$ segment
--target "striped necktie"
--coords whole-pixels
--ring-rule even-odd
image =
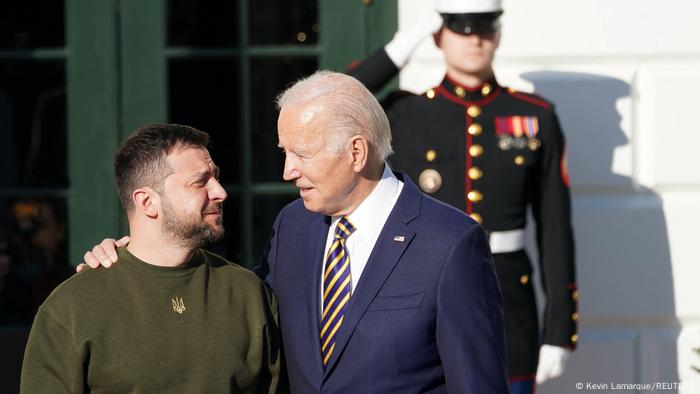
[[[336,226],[334,240],[328,251],[325,263],[323,281],[323,308],[321,322],[320,340],[324,366],[329,362],[335,346],[335,337],[343,321],[344,315],[350,298],[352,284],[351,279],[350,258],[345,243],[348,238],[356,228],[348,221],[347,217],[343,216]]]

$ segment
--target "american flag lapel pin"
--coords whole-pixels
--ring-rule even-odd
[[[405,236],[401,235],[395,235],[393,239],[395,241],[400,242],[404,242],[405,240]]]

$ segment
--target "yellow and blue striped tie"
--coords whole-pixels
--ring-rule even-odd
[[[351,279],[350,258],[345,243],[348,237],[355,231],[355,227],[348,221],[347,217],[343,216],[338,223],[335,230],[335,237],[326,257],[323,280],[323,308],[321,322],[320,340],[324,366],[329,362],[335,346],[335,337],[343,321],[344,315],[350,298],[352,284]]]

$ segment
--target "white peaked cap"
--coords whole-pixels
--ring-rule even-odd
[[[444,14],[482,13],[502,11],[502,0],[435,0],[436,8],[436,12]]]

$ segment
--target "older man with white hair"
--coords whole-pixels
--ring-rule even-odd
[[[486,237],[480,226],[465,214],[421,193],[406,175],[392,172],[384,160],[391,152],[391,134],[385,113],[370,92],[354,78],[339,73],[319,72],[293,85],[278,98],[280,113],[278,123],[279,146],[286,155],[283,178],[299,186],[301,198],[284,208],[276,219],[271,240],[258,271],[278,296],[285,351],[292,390],[301,393],[323,392],[402,393],[446,392],[461,393],[507,393],[504,338],[500,295]]]

